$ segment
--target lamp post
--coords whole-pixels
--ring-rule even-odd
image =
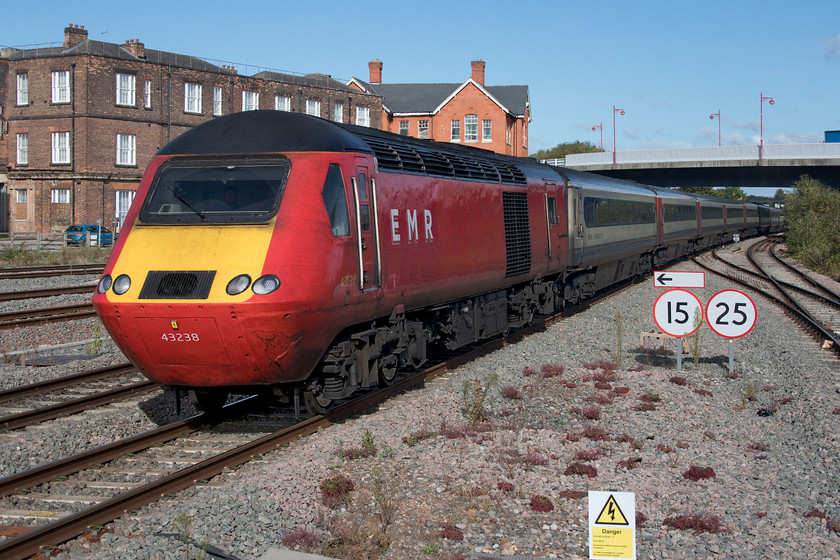
[[[595,125],[591,127],[594,132],[596,129],[600,129],[600,148],[603,153],[603,126],[601,122],[599,125]]]
[[[773,105],[775,100],[771,97],[764,97],[761,91],[760,96],[761,103],[760,104],[760,146],[759,159],[763,159],[763,104],[765,100],[769,100],[769,104]]]
[[[714,113],[710,114],[709,118],[713,120],[716,116],[718,118],[719,124],[719,148],[721,145],[721,117],[720,110],[716,113]]]
[[[615,166],[617,162],[616,151],[616,122],[615,117],[616,113],[620,113],[622,115],[626,114],[624,110],[616,107],[617,106],[613,105],[613,124],[614,140],[613,159],[613,163]]]

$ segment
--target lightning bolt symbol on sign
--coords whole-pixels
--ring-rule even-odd
[[[613,495],[610,495],[597,518],[595,523],[599,524],[618,525],[629,526],[629,523],[619,506]]]

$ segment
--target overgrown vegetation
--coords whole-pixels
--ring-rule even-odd
[[[475,379],[464,381],[462,392],[465,413],[469,420],[470,424],[474,426],[487,418],[488,414],[485,408],[485,403],[489,392],[494,386],[498,384],[498,374],[489,374],[483,379]]]
[[[85,247],[66,248],[59,251],[41,251],[26,249],[22,246],[11,246],[0,249],[0,267],[23,267],[43,265],[90,264],[103,263],[107,261],[111,251],[110,247]]]
[[[830,188],[819,181],[804,175],[793,185],[794,191],[785,196],[785,233],[787,246],[790,255],[809,268],[830,276],[836,280],[840,280],[840,190]]]

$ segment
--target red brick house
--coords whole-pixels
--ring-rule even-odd
[[[252,109],[274,109],[312,114],[330,120],[379,127],[382,113],[381,97],[354,89],[323,74],[293,75],[264,71],[248,76],[227,65],[216,65],[197,57],[149,49],[136,39],[117,44],[88,40],[88,30],[72,24],[65,29],[63,45],[33,48],[5,48],[0,51],[0,232],[58,232],[73,223],[96,224],[117,228],[126,214],[144,170],[153,155],[169,141],[190,128],[221,115]]]
[[[382,81],[383,62],[373,59],[369,64],[370,77],[368,82],[354,77],[347,85],[360,91],[382,96],[382,130],[438,141],[463,143],[505,154],[519,156],[528,156],[528,127],[531,117],[528,85],[491,86],[485,85],[485,61],[477,60],[471,62],[471,77],[462,83],[406,84],[389,84]]]

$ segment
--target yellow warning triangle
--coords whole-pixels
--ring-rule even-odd
[[[618,504],[613,495],[610,495],[608,499],[595,522],[597,524],[622,525],[628,526],[629,523],[618,505]]]

